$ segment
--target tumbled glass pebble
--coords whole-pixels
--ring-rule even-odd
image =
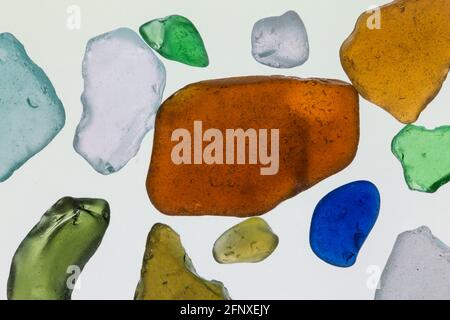
[[[74,276],[79,274],[99,246],[109,224],[110,212],[108,203],[100,199],[77,199],[66,197],[61,199],[44,214],[40,221],[31,231],[21,243],[14,256],[8,281],[7,295],[10,300],[70,300],[76,279]]]
[[[160,105],[165,86],[166,74],[163,64],[134,31],[126,28],[121,28],[93,38],[88,42],[83,64],[84,91],[82,95],[83,113],[75,135],[74,148],[98,172],[105,175],[119,171],[138,151],[145,134],[154,126],[154,117]]]
[[[213,252],[214,257],[217,262],[225,264],[236,263],[242,263],[246,262],[250,263],[259,262],[271,255],[278,245],[278,236],[274,234],[267,222],[260,218],[256,217],[246,220],[236,225],[228,230],[218,238],[214,245]]]
[[[342,186],[331,192],[321,199],[315,209],[312,219],[310,231],[310,240],[311,248],[318,257],[324,261],[335,266],[342,267],[349,267],[353,265],[364,242],[368,236],[377,219],[380,207],[380,196],[378,190],[375,185],[367,181],[357,181]]]
[[[172,229],[168,226],[163,224],[155,224],[148,235],[141,273],[141,278],[136,290],[135,297],[136,300],[225,300],[229,299],[228,292],[221,282],[215,281],[208,281],[202,278],[197,274],[193,265],[189,257],[182,246],[179,235]]]
[[[289,11],[280,16],[264,18],[255,23],[251,36],[252,54],[255,59],[262,64],[277,68],[292,68],[304,64],[307,60],[309,56],[309,46],[307,32],[304,23],[295,11]]]
[[[450,64],[450,0],[396,0],[381,7],[379,11],[366,12],[359,17],[354,31],[344,43],[341,49],[341,58],[342,66],[360,94],[365,98],[386,110],[403,123],[411,123],[415,121],[426,106],[438,93],[446,77]]]
[[[189,65],[199,67],[205,67],[209,65],[209,59],[202,39],[198,31],[192,22],[185,17],[177,15],[172,15],[164,18],[152,20],[141,26],[139,30],[142,37],[150,46],[165,58],[183,63]]]
[[[450,181],[450,126],[444,126],[431,130],[427,130],[426,128],[412,125],[408,125],[396,135],[392,143],[392,151],[401,163],[403,167],[405,179],[410,189],[425,192],[435,192],[443,185]]]
[[[63,127],[65,122],[65,112],[62,104],[58,97],[52,84],[43,70],[30,59],[21,43],[11,33],[0,33],[0,183],[7,179],[28,160],[48,145]]]
[[[400,234],[397,239],[381,276],[380,283],[375,295],[376,300],[450,300],[450,248],[438,239],[435,238],[428,227],[423,226],[417,229]]]
[[[168,215],[217,215],[246,217],[264,214],[280,203],[345,168],[354,159],[359,139],[359,108],[357,91],[350,85],[337,80],[303,79],[278,76],[254,76],[205,81],[189,85],[175,93],[163,103],[157,115],[152,156],[147,182],[147,188],[150,199],[157,209]],[[244,133],[248,133],[253,143],[242,143]],[[180,144],[188,146],[180,151]]]

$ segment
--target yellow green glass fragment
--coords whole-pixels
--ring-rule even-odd
[[[100,199],[77,199],[66,197],[61,199],[44,214],[40,221],[31,231],[21,243],[14,256],[8,281],[7,292],[8,299],[13,300],[70,300],[76,277],[71,281],[70,276],[72,278],[82,271],[85,265],[98,248],[109,224],[110,210],[107,202]]]
[[[218,238],[214,245],[213,254],[216,261],[223,264],[240,263],[253,263],[262,261],[272,254],[277,247],[279,241],[278,236],[274,234],[269,225],[261,218],[256,217],[248,219],[243,222],[236,225],[228,230]]]
[[[148,235],[141,273],[141,278],[136,290],[135,297],[136,300],[225,300],[230,299],[227,290],[220,281],[208,281],[200,277],[197,273],[190,259],[182,245],[178,234],[168,226],[163,224],[155,224]]]

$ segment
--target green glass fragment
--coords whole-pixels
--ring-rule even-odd
[[[248,219],[243,222],[236,225],[228,230],[218,238],[214,245],[213,254],[216,261],[223,264],[240,263],[246,262],[251,263],[259,262],[271,255],[278,245],[279,239],[273,232],[268,224],[261,218],[256,217]]]
[[[432,193],[436,191],[445,184],[450,181],[450,126],[444,126],[431,130],[421,127],[413,125],[408,125],[395,136],[392,143],[392,151],[401,163],[403,167],[405,179],[410,189],[413,190]]]
[[[110,210],[107,202],[99,199],[77,199],[66,197],[61,199],[46,212],[38,223],[21,243],[14,256],[8,281],[7,294],[9,300],[70,300],[75,283],[76,277],[83,269],[85,265],[98,248],[109,224]]]
[[[230,299],[227,291],[221,282],[213,280],[209,281],[202,278],[197,274],[193,265],[189,257],[186,253],[181,243],[179,235],[172,229],[168,226],[163,224],[155,224],[149,233],[144,256],[141,274],[141,278],[136,290],[135,297],[136,300],[225,300]]]
[[[202,39],[198,31],[191,21],[182,16],[176,15],[172,15],[164,18],[152,20],[146,23],[140,27],[139,32],[148,45],[155,50],[165,58],[183,63],[189,65],[199,67],[205,67],[209,65],[209,59]]]

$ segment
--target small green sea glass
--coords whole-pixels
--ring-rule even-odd
[[[192,22],[188,19],[182,16],[176,15],[172,15],[164,18],[152,20],[146,23],[140,27],[139,32],[148,45],[155,50],[165,58],[183,63],[189,65],[197,67],[205,67],[209,65],[209,59],[202,39],[198,31]]]
[[[110,210],[107,202],[99,199],[77,199],[66,197],[61,199],[46,212],[38,223],[21,243],[14,256],[8,281],[7,292],[8,299],[13,300],[70,300],[72,292],[75,287],[76,278],[83,269],[85,265],[98,248],[109,224]]]
[[[436,191],[445,184],[450,181],[450,126],[445,126],[439,127],[433,130],[427,130],[426,128],[413,125],[408,125],[396,135],[392,143],[392,151],[402,164],[406,181],[410,189],[413,190],[431,193]]]
[[[268,224],[261,218],[256,217],[248,219],[243,222],[238,224],[231,228],[221,235],[214,245],[213,254],[216,261],[223,264],[240,263],[253,263],[262,261],[272,254],[278,245],[279,239],[273,232]]]

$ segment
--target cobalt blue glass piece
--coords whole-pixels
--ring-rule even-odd
[[[310,231],[310,244],[312,249],[317,256],[324,261],[335,266],[342,267],[351,267],[355,262],[360,249],[374,225],[377,219],[380,208],[380,195],[378,189],[373,183],[366,181],[357,181],[342,186],[334,190],[321,199],[315,209],[312,219]]]

